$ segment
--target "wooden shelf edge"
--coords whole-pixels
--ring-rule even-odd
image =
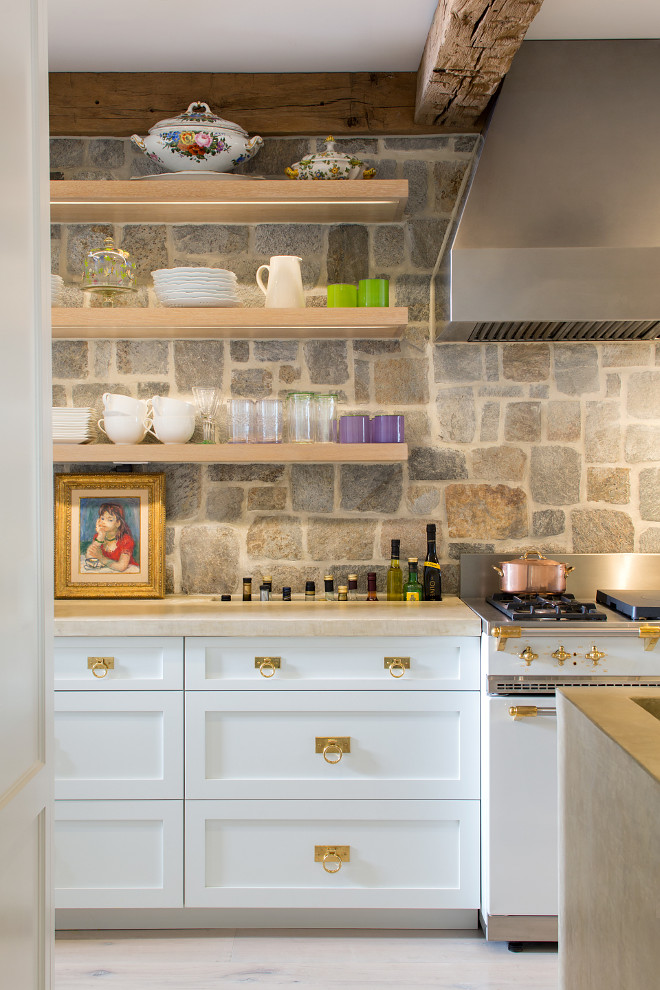
[[[310,463],[399,463],[408,460],[408,447],[407,443],[393,444],[299,444],[295,443],[234,445],[230,444],[155,444],[117,445],[105,444],[53,444],[53,459],[55,463]]]
[[[178,339],[294,339],[325,338],[357,339],[361,338],[384,339],[402,336],[408,322],[408,309],[401,307],[278,309],[252,308],[123,308],[114,309],[53,307],[51,312],[52,336],[58,339],[124,338],[145,339],[157,338]]]
[[[389,222],[402,219],[408,196],[408,181],[400,179],[291,181],[286,179],[221,182],[169,179],[164,181],[98,180],[51,180],[51,222],[69,223],[102,221],[125,222],[241,222],[272,222],[301,221],[332,222],[352,219],[365,222]]]

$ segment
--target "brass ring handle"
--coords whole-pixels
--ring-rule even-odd
[[[337,852],[333,850],[328,850],[323,857],[322,864],[323,868],[326,873],[333,874],[337,873],[341,869],[342,863],[341,858]],[[332,862],[337,864],[335,869],[328,869],[328,862]]]
[[[270,658],[266,658],[260,663],[259,668],[260,674],[264,677],[269,678],[274,676],[276,668],[274,664]],[[266,673],[267,668],[272,672]]]
[[[343,749],[336,740],[329,740],[322,750],[323,757],[326,762],[333,765],[339,763],[343,756]],[[336,759],[328,759],[328,753],[333,753],[338,754]],[[335,872],[334,870],[329,872]]]
[[[405,671],[405,667],[403,663],[399,659],[395,659],[389,666],[389,671],[392,677],[399,678],[404,676]],[[400,673],[394,673],[395,669],[400,671]]]
[[[93,664],[91,668],[93,676],[100,678],[107,676],[109,668],[101,658]],[[96,671],[101,671],[100,673]]]

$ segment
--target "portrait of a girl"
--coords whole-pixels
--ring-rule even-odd
[[[138,571],[139,547],[126,517],[128,507],[117,502],[102,502],[98,507],[97,515],[93,525],[94,533],[84,552],[84,567],[90,570],[106,569],[116,572]],[[132,501],[124,498],[123,502]]]

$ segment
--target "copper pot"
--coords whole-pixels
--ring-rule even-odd
[[[500,575],[500,591],[513,594],[563,593],[566,589],[566,577],[575,567],[548,559],[537,550],[528,550],[521,557],[508,561],[502,561],[497,565],[492,565],[494,570]]]

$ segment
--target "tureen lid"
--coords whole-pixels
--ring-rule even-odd
[[[335,138],[331,135],[326,138],[326,149],[315,154],[305,155],[304,162],[313,162],[318,161],[323,162],[332,161],[346,163],[353,165],[359,165],[364,164],[354,156],[349,154],[335,151]]]
[[[238,124],[224,119],[213,113],[207,103],[200,101],[195,101],[188,106],[186,111],[174,117],[161,120],[150,129],[149,134],[165,130],[180,129],[187,126],[198,130],[202,128],[219,128],[236,132],[247,137],[247,132]]]

